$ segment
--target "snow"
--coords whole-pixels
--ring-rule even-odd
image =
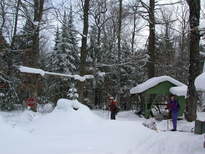
[[[36,26],[40,25],[39,24],[39,21],[35,21],[32,23]]]
[[[197,119],[201,121],[205,121],[205,112],[198,112],[197,115]]]
[[[205,52],[200,52],[200,54],[201,56],[205,57]]]
[[[186,98],[187,94],[187,86],[183,85],[185,86],[172,87],[172,89],[171,87],[169,91],[173,94],[177,96],[185,96]]]
[[[192,133],[184,132],[156,131],[145,127],[141,124],[145,121],[143,118],[138,118],[132,111],[120,112],[117,116],[117,120],[109,120],[109,112],[100,110],[96,111],[92,111],[88,108],[77,101],[73,101],[65,99],[60,99],[57,103],[57,105],[54,111],[47,114],[35,113],[30,111],[18,112],[0,112],[0,134],[1,138],[0,143],[1,148],[0,153],[5,154],[75,154],[151,154],[204,154],[203,141],[203,135],[195,135]],[[189,130],[193,127],[194,123],[188,123],[184,121],[178,121],[179,129],[185,129]],[[167,126],[167,121],[156,122],[159,130],[166,130]],[[74,106],[79,110],[73,110]],[[171,122],[169,122],[170,126],[171,128]]]
[[[17,69],[21,70],[19,71],[25,73],[40,74],[42,76],[46,75],[45,74],[45,71],[44,71],[41,69],[32,68],[30,67],[21,66]]]
[[[73,78],[76,80],[78,80],[82,82],[88,79],[92,79],[95,77],[92,75],[86,75],[82,76],[78,75],[74,75],[59,73],[45,71],[41,69],[38,69],[30,67],[23,66],[19,66],[18,68],[20,72],[26,73],[39,74],[42,76],[47,75],[52,75],[61,76]]]
[[[75,80],[84,81],[87,79],[93,79],[95,77],[92,75],[86,75],[82,76],[78,75],[73,75]]]
[[[4,93],[0,93],[0,97],[2,97],[6,95]]]
[[[98,74],[97,72],[98,76],[103,77],[107,74],[104,72],[98,72]]]
[[[201,74],[195,79],[195,86],[197,91],[201,91],[205,92],[205,72]]]
[[[184,84],[180,82],[169,76],[161,76],[159,77],[155,77],[151,78],[143,83],[138,85],[130,90],[131,95],[132,94],[141,93],[161,83],[161,82],[168,81],[174,84],[175,85],[177,86],[175,87],[170,89],[170,92],[178,96],[186,96],[187,90],[187,86]]]

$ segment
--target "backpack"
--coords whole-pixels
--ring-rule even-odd
[[[116,112],[117,114],[120,110],[120,108],[118,107],[116,107]]]

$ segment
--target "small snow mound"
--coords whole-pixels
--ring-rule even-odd
[[[70,100],[62,98],[57,101],[57,105],[54,111],[54,114],[65,116],[69,119],[66,120],[74,121],[72,120],[88,122],[95,121],[100,119],[100,117],[99,117],[92,112],[88,107],[82,104],[76,100]]]
[[[78,110],[84,110],[88,111],[90,109],[84,105],[80,103],[76,100],[74,100],[62,99],[64,98],[60,99],[57,101],[57,105],[55,110],[65,111],[65,112],[69,111]]]
[[[6,113],[8,112],[2,112],[1,114],[4,121],[9,124],[14,125],[21,125],[21,126],[30,124],[32,122],[36,119],[38,119],[40,115],[41,114],[37,113],[27,110],[26,110],[22,112],[12,112]]]
[[[30,130],[35,130],[36,133],[40,133],[53,134],[53,132],[62,132],[62,133],[80,129],[82,129],[82,126],[89,129],[91,125],[95,126],[96,122],[99,122],[101,118],[96,115],[86,106],[82,104],[76,100],[70,100],[62,98],[57,101],[57,105],[53,111],[53,112],[46,114],[44,114],[32,123]],[[53,128],[51,129],[48,132],[48,128]],[[55,126],[58,125],[58,127]]]

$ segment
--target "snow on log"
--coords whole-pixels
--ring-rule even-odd
[[[45,71],[41,69],[31,68],[32,67],[19,66],[18,68],[20,72],[27,73],[36,74],[40,74],[41,76],[48,75],[53,75],[66,77],[75,78],[73,79],[78,80],[82,82],[86,80],[87,79],[92,79],[95,77],[92,75],[86,75],[82,76],[78,75],[74,75],[59,73]]]
[[[21,71],[20,72],[26,73],[39,74],[42,76],[46,75],[45,74],[45,70],[44,72],[42,69],[31,68],[31,67],[20,66],[17,68]]]

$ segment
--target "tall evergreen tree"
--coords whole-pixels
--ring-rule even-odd
[[[64,12],[63,23],[62,22],[61,33],[57,28],[56,37],[54,51],[51,55],[52,59],[51,67],[51,71],[56,71],[54,72],[73,74],[77,72],[79,62],[78,51],[77,42],[73,21],[72,9],[70,9],[70,11],[69,18],[66,13],[67,12]]]
[[[50,71],[61,73],[74,74],[77,72],[79,63],[78,48],[77,43],[78,45],[77,39],[76,32],[73,21],[72,6],[70,9],[69,17],[66,12],[64,12],[63,21],[60,31],[59,32],[59,28],[57,28],[55,39],[55,44],[53,52],[49,55],[49,59],[48,63],[47,68]],[[67,96],[67,92],[70,86],[70,84],[71,80],[64,78],[60,79],[55,77],[51,77],[49,81],[49,84],[48,93],[50,93],[53,101],[56,101],[58,98]]]
[[[71,73],[75,73],[78,70],[79,66],[79,58],[78,43],[76,30],[74,25],[73,14],[72,5],[71,5],[69,14],[68,19],[68,34],[70,46],[70,51],[71,55],[70,58],[70,62],[73,66],[72,71]]]

